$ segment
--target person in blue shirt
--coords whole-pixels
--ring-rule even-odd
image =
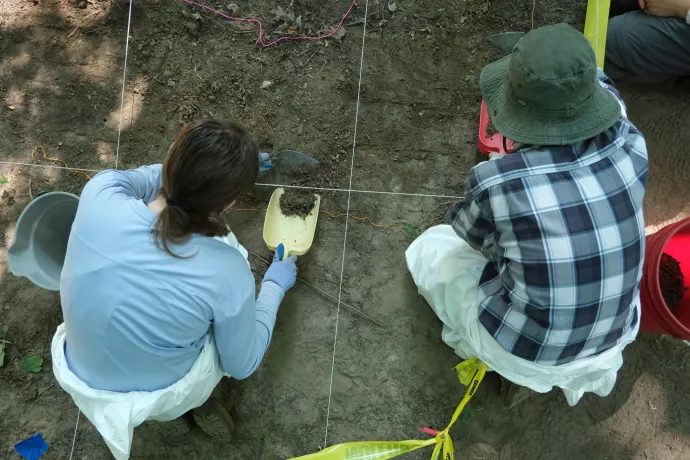
[[[240,195],[250,189],[258,178],[260,157],[257,147],[244,129],[231,121],[201,120],[185,126],[173,142],[162,165],[143,166],[131,171],[105,170],[88,182],[83,191],[69,240],[60,289],[66,332],[65,358],[72,373],[93,389],[115,392],[152,392],[170,387],[187,375],[211,336],[224,372],[237,379],[247,378],[258,368],[269,345],[279,306],[285,294],[295,283],[297,270],[295,255],[280,261],[282,254],[277,254],[264,279],[257,299],[255,295],[255,281],[246,258],[247,253],[236,241],[222,217]],[[217,398],[213,397],[193,411],[194,419],[203,430],[217,439],[230,439],[233,426],[230,416]]]

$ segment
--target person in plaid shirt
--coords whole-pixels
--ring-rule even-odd
[[[494,155],[490,161],[482,162],[470,171],[466,196],[452,206],[448,214],[449,227],[430,229],[407,250],[408,265],[420,290],[444,322],[444,340],[466,357],[480,356],[491,367],[511,381],[542,392],[542,387],[529,381],[536,371],[559,374],[581,366],[587,381],[600,370],[596,363],[604,352],[619,359],[621,349],[636,337],[639,321],[639,297],[645,238],[642,204],[647,180],[648,159],[644,137],[627,118],[624,103],[610,80],[597,68],[593,50],[583,35],[564,23],[531,31],[515,46],[512,55],[487,66],[480,76],[480,87],[497,131],[518,143],[517,151],[507,156]],[[438,283],[428,276],[439,269],[439,260],[453,259],[445,248],[435,252],[430,248],[442,240],[449,242],[449,231],[462,238],[455,262],[472,252],[474,259],[458,266],[454,272],[474,271],[472,302],[468,302],[468,289],[458,296],[455,278]],[[472,325],[478,328],[496,352],[487,353],[487,347],[473,343]],[[562,380],[551,384],[572,389],[572,381]],[[502,363],[507,360],[512,368],[501,373]],[[447,305],[452,298],[459,299],[458,305]],[[605,386],[613,385],[610,374]],[[602,358],[609,370],[611,363]]]

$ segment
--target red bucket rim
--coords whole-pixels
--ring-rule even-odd
[[[682,230],[690,227],[690,217],[689,217],[674,223],[670,224],[656,232],[647,236],[650,237],[660,234],[671,227],[675,227],[665,235],[660,238],[661,250],[652,255],[652,261],[646,261],[646,263],[652,262],[653,273],[655,274],[654,280],[651,286],[648,282],[649,287],[654,289],[654,293],[656,298],[661,300],[669,315],[663,315],[662,321],[670,323],[681,332],[685,339],[690,339],[690,329],[680,322],[666,304],[662,294],[660,284],[658,278],[661,258],[668,243],[674,236]]]

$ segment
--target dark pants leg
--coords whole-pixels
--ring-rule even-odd
[[[643,83],[670,83],[690,75],[690,26],[684,20],[677,18],[664,18],[649,16],[639,9],[632,11],[635,7],[636,0],[618,0],[611,3],[611,18],[608,25],[605,61],[605,72],[615,81],[629,81]]]

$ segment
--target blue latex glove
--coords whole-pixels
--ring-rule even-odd
[[[261,152],[260,155],[260,173],[262,173],[269,170],[273,168],[272,162],[271,162],[269,154],[265,152]]]
[[[38,460],[48,448],[48,444],[43,439],[42,435],[39,433],[25,440],[15,444],[15,449],[17,453],[25,459],[30,460]]]
[[[280,244],[277,248],[276,252],[274,256],[273,262],[267,271],[263,280],[263,282],[269,281],[276,284],[285,292],[292,288],[296,282],[297,270],[296,264],[297,258],[295,255],[290,255],[283,261],[284,249],[284,245]]]

